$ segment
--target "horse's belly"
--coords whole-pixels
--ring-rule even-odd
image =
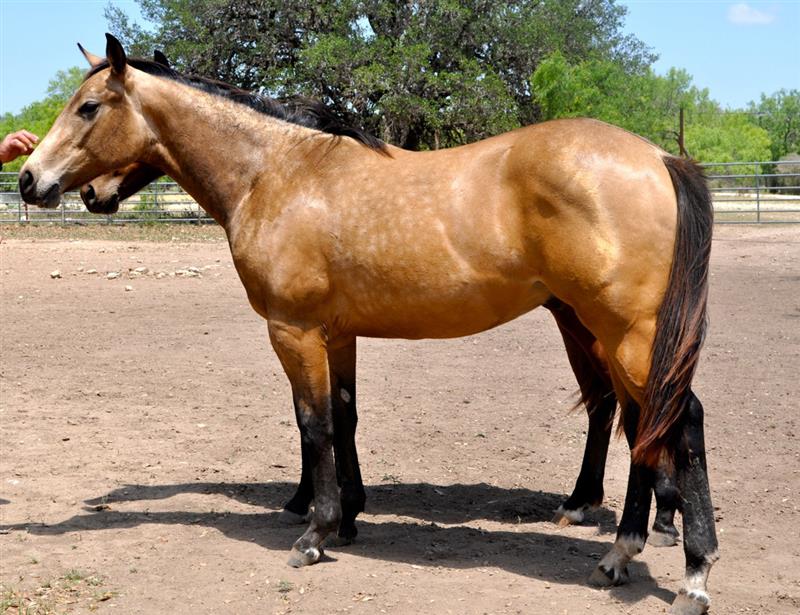
[[[466,292],[450,292],[430,293],[420,291],[413,295],[397,296],[391,303],[375,302],[375,309],[360,309],[358,317],[351,321],[349,329],[356,335],[370,337],[415,339],[460,337],[484,331],[509,321],[541,305],[551,297],[551,293],[541,281],[511,285],[491,286]]]

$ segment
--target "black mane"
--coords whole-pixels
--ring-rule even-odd
[[[164,77],[214,95],[220,96],[244,105],[268,116],[333,135],[349,137],[375,150],[385,153],[386,147],[381,140],[359,129],[347,124],[344,119],[320,102],[298,97],[279,100],[256,94],[223,82],[201,77],[184,75],[165,65],[142,58],[128,58],[127,63],[134,68],[155,76]],[[91,68],[84,80],[104,69],[110,67],[106,59],[99,64]]]

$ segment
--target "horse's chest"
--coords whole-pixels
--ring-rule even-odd
[[[313,254],[293,249],[289,247],[268,258],[266,252],[253,250],[238,253],[234,252],[234,264],[253,308],[261,315],[267,318],[269,313],[279,310],[283,313],[291,313],[300,316],[319,304],[328,293],[329,281],[325,269],[317,264]]]

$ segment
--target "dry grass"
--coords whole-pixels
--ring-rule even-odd
[[[176,242],[211,242],[226,241],[223,229],[215,224],[167,224],[163,223],[111,225],[103,224],[62,226],[58,224],[20,224],[15,223],[0,225],[0,239],[69,240],[102,240]]]
[[[33,588],[23,588],[0,584],[0,615],[56,615],[70,613],[78,609],[94,611],[103,603],[114,597],[115,593],[104,587],[105,582],[101,577],[72,569],[57,578],[44,582]]]

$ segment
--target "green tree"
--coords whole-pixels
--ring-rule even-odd
[[[629,67],[608,59],[590,59],[571,64],[561,52],[555,52],[542,61],[532,75],[531,82],[535,98],[540,107],[542,120],[566,117],[590,117],[609,122],[646,137],[673,153],[677,153],[677,126],[680,108],[686,109],[689,121],[703,123],[719,115],[722,111],[709,97],[708,91],[693,86],[691,77],[686,71],[673,68],[664,76],[657,75],[648,67],[637,66]]]
[[[650,63],[654,58],[640,41],[622,31],[626,9],[612,0],[515,0],[503,3],[492,0],[436,0],[401,2],[394,0],[299,0],[289,3],[277,0],[137,0],[151,30],[134,25],[120,8],[110,6],[106,12],[112,31],[138,55],[149,56],[154,47],[162,49],[179,70],[196,73],[276,96],[300,94],[319,98],[386,140],[408,148],[428,148],[462,143],[540,119],[530,84],[530,76],[547,55],[559,49],[571,63],[590,56],[610,60],[632,70]]]
[[[800,153],[800,90],[795,89],[791,90],[782,89],[770,96],[762,95],[758,104],[751,102],[748,108],[749,113],[754,116],[756,122],[769,133],[771,140],[771,160],[778,160],[788,154]]]
[[[767,131],[755,124],[749,114],[739,111],[723,112],[714,118],[707,118],[701,123],[689,123],[686,130],[686,146],[692,156],[701,162],[723,162],[764,161],[769,157],[771,140]],[[756,166],[739,168],[736,172],[745,173],[755,172]]]
[[[6,113],[0,117],[0,135],[4,135],[19,129],[24,128],[43,138],[59,115],[64,105],[83,80],[84,72],[75,66],[65,71],[58,71],[54,77],[49,83],[46,97],[40,101],[36,101],[26,106],[16,114]],[[17,171],[24,163],[24,158],[19,159],[3,166],[3,171]]]

